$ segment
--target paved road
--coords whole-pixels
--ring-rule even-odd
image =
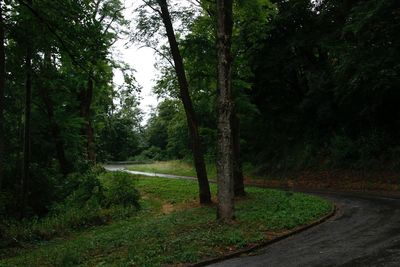
[[[392,266],[400,267],[400,199],[362,196],[344,196],[337,194],[316,194],[335,202],[339,209],[338,213],[326,222],[310,229],[257,251],[255,256],[243,256],[218,263],[210,266],[219,267],[247,267],[258,266],[273,267],[302,266],[346,266],[350,267],[365,266]],[[106,166],[110,170],[123,169],[124,166]],[[160,173],[152,176],[165,176]],[[173,176],[169,178],[181,178]]]
[[[106,165],[102,165],[104,166],[106,170],[113,171],[122,171],[133,174],[148,176],[155,177],[160,177],[174,179],[181,179],[196,180],[197,182],[197,178],[188,176],[182,176],[166,174],[162,174],[153,172],[145,172],[128,170],[127,167],[130,165],[120,164],[114,164],[112,165],[108,164]]]
[[[275,267],[298,266],[370,266],[400,266],[400,199],[395,199],[371,197],[354,197],[320,194],[320,196],[334,201],[339,207],[338,213],[332,218],[326,222],[294,236],[271,245],[256,252],[257,255],[241,257],[218,263],[210,266],[220,267],[257,266]]]

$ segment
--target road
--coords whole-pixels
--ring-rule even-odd
[[[355,196],[327,193],[315,193],[321,197],[334,201],[339,209],[336,215],[327,221],[310,229],[256,251],[254,256],[244,256],[217,263],[209,266],[218,267],[261,266],[265,267],[318,266],[400,266],[400,198],[387,198],[372,196]],[[121,166],[115,168],[121,169]]]
[[[303,232],[271,245],[257,251],[255,256],[248,256],[236,258],[209,266],[217,267],[262,266],[270,267],[303,266],[375,266],[400,266],[400,199],[395,199],[372,197],[353,197],[328,194],[319,194],[319,196],[334,201],[339,208],[338,213],[326,222]]]

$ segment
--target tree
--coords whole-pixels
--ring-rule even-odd
[[[92,115],[92,108],[94,95],[96,88],[96,80],[100,79],[99,76],[96,77],[95,73],[101,69],[107,55],[107,50],[116,36],[115,28],[112,27],[113,23],[118,23],[122,25],[126,23],[122,16],[121,12],[123,8],[120,1],[116,0],[99,0],[93,2],[93,5],[88,4],[88,8],[90,21],[90,25],[89,30],[92,30],[94,35],[96,35],[101,41],[89,38],[87,42],[88,48],[88,52],[86,55],[87,64],[86,79],[86,85],[81,88],[78,97],[80,101],[80,114],[84,121],[83,133],[86,138],[86,152],[87,160],[93,164],[96,164],[95,138]]]
[[[218,184],[218,213],[217,215],[219,219],[228,222],[234,219],[234,161],[233,157],[234,153],[234,145],[232,124],[234,112],[234,102],[232,98],[231,77],[231,43],[233,23],[232,5],[233,6],[232,0],[217,0],[217,7],[218,20],[217,27],[218,55],[218,110],[219,114],[218,119],[218,155],[217,162]]]
[[[40,84],[38,90],[43,102],[44,102],[48,120],[52,137],[54,142],[54,146],[56,150],[56,154],[59,164],[60,170],[65,177],[71,172],[71,164],[66,156],[65,147],[65,143],[61,135],[61,130],[59,125],[55,118],[55,111],[54,102],[51,96],[51,91],[55,90],[51,87],[51,83],[47,82],[52,79],[54,75],[51,74],[55,72],[51,59],[51,51],[46,51],[44,55],[43,71],[40,76],[44,81]],[[45,86],[48,85],[48,87]]]
[[[215,73],[217,69],[216,51],[215,50],[217,25],[216,7],[215,3],[207,1],[200,2],[203,12],[191,25],[191,32],[184,39],[185,59],[192,87],[196,86],[199,92],[209,91],[206,100],[209,103],[216,91],[215,85]],[[244,97],[240,97],[245,94],[243,85],[246,85],[247,76],[245,76],[248,68],[245,53],[241,52],[246,50],[244,47],[245,43],[242,39],[242,32],[246,30],[248,14],[253,14],[255,9],[259,8],[258,4],[253,4],[246,2],[240,2],[233,7],[233,12],[241,15],[234,18],[240,22],[234,25],[236,29],[232,37],[232,62],[236,62],[232,68],[232,79],[233,83],[232,88],[236,108],[233,110],[232,135],[234,142],[234,152],[233,156],[234,164],[234,190],[235,196],[245,196],[240,146],[240,124],[239,113],[246,114],[249,100]],[[212,128],[217,127],[208,122],[208,127]],[[211,113],[204,117],[212,118]],[[255,5],[257,8],[248,8],[252,5]],[[250,20],[254,21],[254,17],[250,16]],[[204,93],[198,97],[205,97]],[[214,102],[211,103],[216,106]]]
[[[21,189],[21,217],[24,217],[27,203],[28,187],[30,180],[31,149],[31,123],[32,89],[32,57],[33,49],[32,45],[29,40],[27,43],[26,41],[25,72],[26,77],[25,84],[25,91],[24,124],[24,129],[23,162],[22,168]],[[25,29],[27,38],[33,40],[31,22],[30,16],[28,16],[26,22],[25,20],[26,25]],[[28,4],[32,6],[32,0],[28,0]]]
[[[186,75],[183,61],[176,38],[167,2],[166,0],[156,0],[160,10],[154,8],[151,3],[147,3],[148,6],[155,10],[160,15],[165,28],[173,61],[179,88],[179,96],[183,104],[186,116],[191,139],[191,144],[196,172],[198,180],[200,203],[205,204],[211,203],[211,196],[204,159],[198,128],[198,125],[196,115],[193,106],[189,91],[189,86]]]
[[[4,114],[5,83],[6,79],[5,60],[5,39],[3,13],[3,4],[0,0],[0,193],[2,190],[2,186],[4,174],[4,158],[5,160],[4,153],[5,153],[4,148],[4,136],[5,138],[4,131]]]
[[[1,216],[5,210],[11,216],[23,216],[43,215],[54,202],[61,200],[68,193],[69,173],[87,171],[90,167],[89,161],[85,161],[87,137],[82,132],[88,117],[94,129],[99,130],[108,116],[107,110],[113,105],[114,96],[112,80],[114,68],[120,68],[111,55],[110,48],[120,31],[122,3],[118,0],[51,1],[47,0],[37,1],[15,0],[8,1],[4,12],[4,1],[1,2],[2,23],[0,29],[6,29],[6,41],[2,39],[5,50],[5,64],[7,68],[7,87],[1,86],[1,111],[1,124],[4,130],[0,141],[5,142],[5,149],[0,149],[0,156],[4,156],[1,174],[2,185],[0,198],[7,196],[0,206]],[[81,116],[81,102],[78,97],[81,91],[90,86],[88,73],[92,73],[93,87],[90,104],[85,106],[85,111],[89,110],[89,115]],[[131,121],[124,118],[120,121],[128,127],[115,127],[121,132],[130,134],[134,130],[128,125]],[[129,137],[124,140],[129,143],[133,138]],[[94,142],[98,141],[97,136],[92,136]],[[0,78],[4,78],[3,70]]]

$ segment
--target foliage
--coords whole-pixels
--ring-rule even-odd
[[[398,170],[398,157],[399,114],[396,104],[400,100],[396,89],[399,85],[399,41],[398,34],[400,22],[399,9],[394,0],[376,1],[344,1],[329,0],[317,2],[305,0],[284,0],[264,1],[237,1],[234,7],[235,28],[233,34],[234,68],[233,73],[236,110],[240,118],[243,160],[250,162],[264,172],[280,172],[319,169],[345,168],[350,169],[371,169],[388,168]],[[202,1],[201,10],[188,26],[188,32],[181,37],[182,51],[186,66],[191,92],[199,122],[206,153],[211,162],[215,161],[216,93],[215,6],[207,1]],[[179,119],[183,114],[183,109],[171,108],[167,120],[162,115],[155,113],[145,131],[158,132],[161,142],[151,144],[168,154],[170,159],[180,159],[185,157],[187,132],[181,130],[184,122]],[[157,94],[174,99],[176,95],[176,81],[166,63],[155,90]],[[172,100],[168,99],[160,104],[166,106]]]
[[[105,224],[117,219],[122,219],[130,216],[139,209],[139,194],[136,188],[134,179],[128,174],[120,172],[110,173],[105,173],[94,170],[80,176],[72,175],[70,184],[75,184],[76,189],[71,192],[63,201],[54,205],[48,215],[42,218],[37,217],[20,221],[10,220],[4,221],[0,228],[4,242],[20,242],[44,240],[49,240],[57,236],[63,236],[82,228]],[[8,243],[0,245],[11,245]]]
[[[400,56],[393,50],[398,39],[394,32],[398,27],[398,15],[393,1],[353,1],[349,2],[333,1],[324,1],[315,7],[310,1],[294,0],[290,1],[275,1],[278,12],[264,29],[268,32],[253,55],[254,86],[251,95],[260,111],[260,116],[253,118],[253,128],[246,133],[250,151],[257,152],[259,162],[270,162],[270,170],[291,157],[301,161],[296,155],[308,148],[314,161],[314,167],[357,168],[372,168],[390,164],[395,159],[382,157],[395,142],[394,138],[399,128],[396,123],[399,114],[392,107],[392,101],[398,97],[394,90],[398,82],[394,76],[386,76],[382,73],[395,73],[397,68],[392,59]],[[293,169],[297,164],[289,164],[288,169]],[[256,139],[252,132],[257,132]],[[385,27],[385,34],[381,29]]]
[[[133,206],[137,208],[140,206],[138,202],[139,198],[139,193],[135,187],[135,182],[130,175],[124,172],[116,172],[114,173],[105,173],[99,178],[104,188],[104,204],[107,208],[113,205],[121,205],[126,207]]]
[[[97,145],[98,160],[119,160],[128,158],[138,152],[141,141],[139,136],[141,116],[138,106],[137,95],[140,89],[132,75],[133,70],[122,62],[117,62],[111,52],[111,47],[115,41],[126,33],[127,21],[122,17],[123,2],[119,0],[81,1],[18,1],[14,0],[2,5],[5,31],[6,77],[4,114],[5,144],[4,151],[0,151],[6,163],[2,172],[3,182],[0,190],[7,199],[1,205],[1,217],[18,217],[23,206],[21,180],[24,139],[28,139],[32,152],[29,156],[29,179],[26,183],[27,189],[27,204],[24,208],[26,217],[45,215],[53,204],[62,200],[68,191],[66,177],[72,173],[84,173],[92,163],[88,158],[88,149],[94,147],[87,145],[89,137]],[[28,122],[24,121],[27,77],[28,72],[32,74],[32,84],[31,131],[28,137],[23,137],[23,130]],[[117,68],[123,72],[125,84],[117,88],[113,83],[113,72]],[[25,69],[28,49],[32,55],[31,69]],[[87,124],[94,130],[91,136],[87,131]]]

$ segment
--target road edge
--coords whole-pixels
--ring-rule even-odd
[[[314,221],[309,224],[298,227],[287,233],[281,236],[275,238],[271,240],[267,240],[262,242],[240,250],[217,257],[206,259],[193,264],[183,265],[189,267],[200,267],[209,265],[240,256],[244,254],[247,254],[256,250],[267,247],[273,244],[305,231],[311,228],[319,225],[325,222],[331,218],[336,215],[339,209],[337,205],[333,202],[332,209],[329,213],[318,219]]]

